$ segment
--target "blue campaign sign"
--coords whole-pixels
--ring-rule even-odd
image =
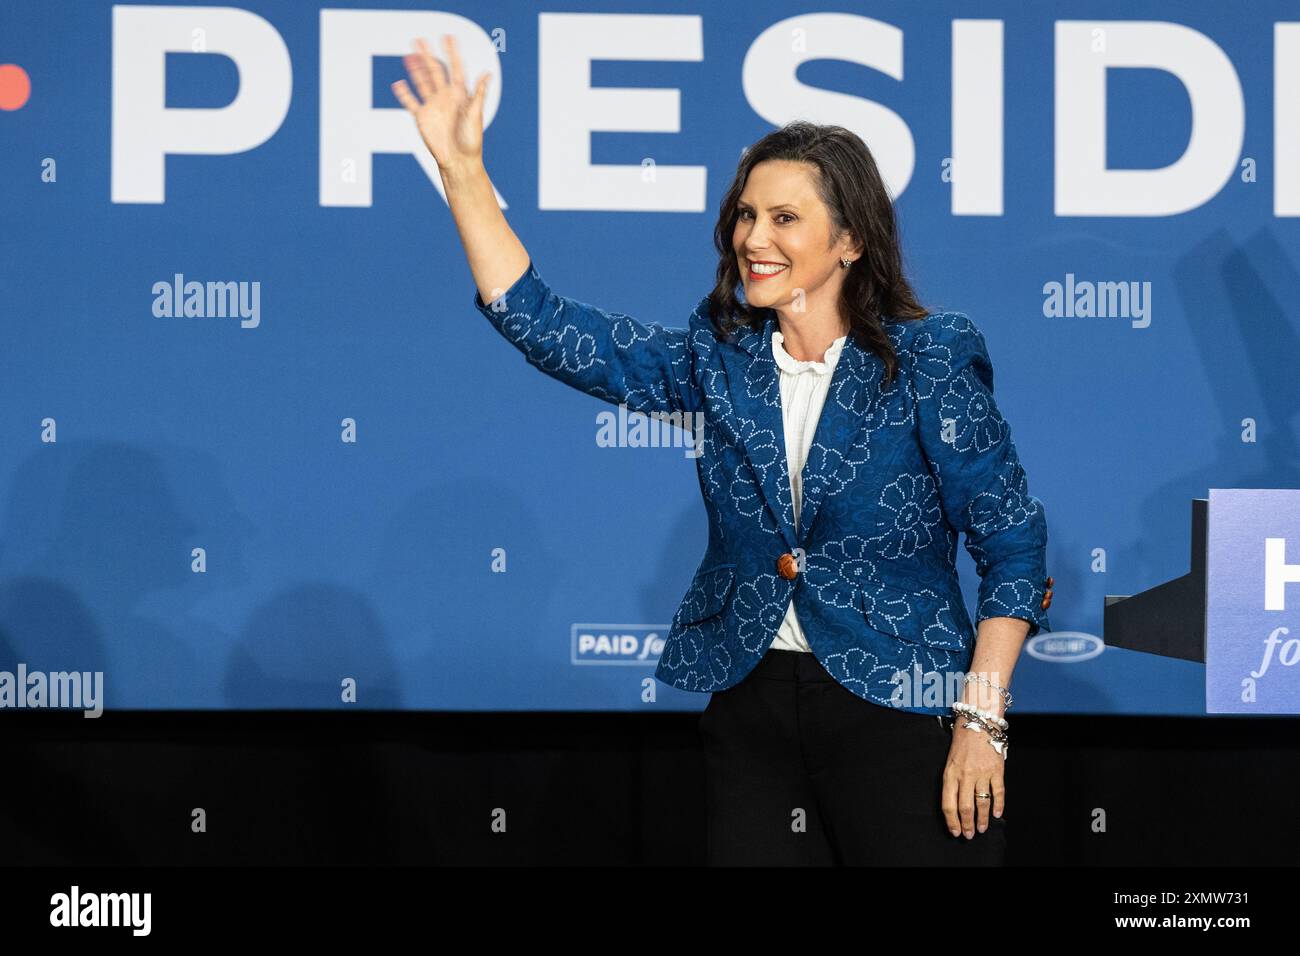
[[[1207,568],[1206,712],[1211,713],[1267,714],[1300,714],[1300,489],[1210,489]]]

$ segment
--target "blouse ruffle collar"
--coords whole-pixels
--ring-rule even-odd
[[[772,334],[772,351],[775,361],[782,370],[794,374],[809,372],[821,375],[830,373],[847,339],[847,335],[839,337],[828,347],[821,361],[813,360],[795,360],[783,347],[783,334],[776,330]]]

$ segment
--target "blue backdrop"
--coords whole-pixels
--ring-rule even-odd
[[[682,447],[608,447],[598,417],[616,409],[543,377],[483,320],[452,220],[411,122],[390,95],[414,14],[425,37],[456,29],[477,73],[493,69],[485,160],[515,230],[556,292],[676,327],[713,284],[715,209],[744,147],[790,118],[842,123],[864,135],[895,188],[909,270],[926,305],[967,312],[985,333],[996,371],[996,394],[1049,525],[1054,627],[1023,655],[1013,681],[1017,711],[1204,713],[1204,667],[1112,649],[1096,655],[1105,594],[1130,594],[1186,572],[1191,499],[1216,488],[1297,486],[1297,226],[1300,192],[1300,44],[1286,3],[876,3],[833,15],[806,3],[460,3],[447,15],[406,3],[241,2],[238,8],[5,0],[0,18],[0,309],[5,333],[0,370],[0,668],[102,671],[107,708],[694,709],[706,698],[652,683],[653,654],[704,550],[706,526],[693,460]],[[579,648],[586,632],[635,635],[605,656]],[[206,283],[234,283],[245,311],[220,313]],[[1084,308],[1092,283],[1132,291]],[[970,603],[977,579],[964,549],[959,567]],[[205,283],[186,315],[185,282]],[[1151,170],[1148,180],[1104,171]]]

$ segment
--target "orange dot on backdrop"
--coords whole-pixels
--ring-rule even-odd
[[[30,79],[24,69],[14,64],[1,64],[0,69],[0,110],[12,111],[22,108],[28,101],[31,89]]]

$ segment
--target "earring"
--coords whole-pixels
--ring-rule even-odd
[[[852,265],[852,260],[842,257],[840,261],[843,268],[848,268]]]

